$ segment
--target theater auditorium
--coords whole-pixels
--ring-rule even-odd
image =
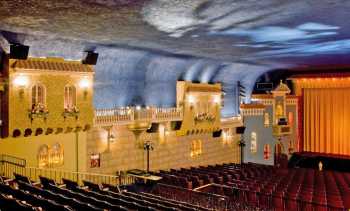
[[[10,0],[0,0],[0,211],[22,210],[145,211],[341,211],[350,209],[350,23],[350,0],[296,0],[290,1],[266,0]]]

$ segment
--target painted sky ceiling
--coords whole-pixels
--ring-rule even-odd
[[[139,1],[123,0],[63,0],[59,1],[45,0],[1,0],[0,5],[0,28],[1,32],[0,44],[4,50],[8,50],[8,41],[25,43],[31,46],[30,56],[62,56],[69,59],[81,59],[83,50],[96,50],[100,56],[96,69],[95,106],[100,107],[125,106],[132,104],[140,104],[162,106],[173,106],[175,102],[175,84],[177,79],[222,82],[226,93],[223,115],[231,115],[237,112],[234,104],[235,84],[240,80],[250,92],[257,77],[270,70],[278,68],[289,68],[295,66],[345,63],[349,60],[350,44],[350,0],[295,0],[291,1],[269,0],[146,0]]]

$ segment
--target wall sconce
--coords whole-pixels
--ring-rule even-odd
[[[110,144],[114,142],[115,140],[116,142],[116,138],[112,131],[112,127],[108,127],[104,128],[107,130],[107,147],[106,152],[110,152]]]
[[[213,98],[213,102],[218,105],[221,103],[221,97],[218,95],[214,95]]]
[[[79,83],[79,87],[83,89],[84,93],[84,98],[85,100],[88,93],[88,88],[89,88],[91,84],[90,83],[90,79],[89,81],[88,76],[87,78],[86,76],[82,78]]]
[[[18,77],[17,75],[13,81],[13,84],[17,87],[19,88],[19,92],[20,98],[23,98],[24,93],[24,89],[28,86],[29,82],[29,80],[27,76],[22,75],[18,75]]]
[[[195,102],[195,97],[192,95],[188,95],[187,97],[187,101],[188,101],[190,105],[190,108],[192,111],[193,107],[193,106]]]
[[[114,134],[111,133],[110,135],[109,133],[108,140],[111,144],[112,143],[115,141],[116,141],[116,136],[115,138]]]

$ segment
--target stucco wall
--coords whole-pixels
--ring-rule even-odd
[[[55,131],[57,127],[65,129],[68,127],[74,128],[79,126],[83,128],[87,125],[92,126],[93,114],[93,108],[92,101],[93,91],[92,87],[86,88],[80,88],[79,83],[84,77],[92,83],[93,79],[93,73],[87,73],[56,71],[51,70],[24,71],[18,73],[14,69],[10,68],[9,82],[8,93],[8,111],[9,121],[4,123],[7,124],[9,129],[9,136],[12,136],[14,130],[18,128],[21,132],[21,136],[23,136],[24,130],[28,128],[32,129],[34,135],[36,128],[41,128],[45,131],[48,127]],[[32,121],[29,115],[29,111],[31,110],[32,88],[35,84],[40,84],[44,86],[46,91],[45,103],[49,113],[46,119],[42,118],[34,118]],[[76,89],[76,105],[80,112],[78,118],[72,117],[64,118],[63,114],[64,110],[64,88],[68,85],[73,85]],[[20,75],[28,80],[28,84],[24,87],[17,86],[12,82]],[[51,59],[37,59],[44,63],[49,63]],[[60,61],[58,62],[70,64],[70,62]],[[10,64],[11,64],[17,60],[10,60]]]
[[[248,116],[244,117],[244,124],[246,128],[244,135],[244,138],[246,145],[244,148],[244,162],[250,162],[270,165],[274,165],[274,159],[273,155],[274,143],[275,141],[272,135],[272,125],[271,127],[272,117],[270,112],[272,109],[271,107],[266,110],[270,115],[270,126],[265,128],[264,123],[264,118],[262,115],[256,116]],[[257,152],[252,154],[251,149],[251,133],[254,132],[257,134]],[[264,145],[269,143],[271,152],[268,160],[264,160]]]
[[[238,143],[237,145],[238,137],[234,136],[230,144],[224,144],[222,137],[213,139],[211,134],[196,135],[190,136],[177,136],[173,130],[165,138],[164,142],[161,142],[158,136],[159,133],[147,134],[142,134],[140,140],[149,140],[153,142],[154,150],[150,152],[150,170],[177,168],[204,165],[234,162],[239,162],[240,157]],[[107,150],[107,131],[95,128],[88,133],[87,154],[88,158],[93,153],[101,153],[101,168],[89,168],[91,162],[87,161],[88,170],[92,172],[115,174],[115,171],[131,169],[146,169],[146,152],[136,144],[134,135],[125,128],[119,127],[117,131],[113,131],[116,136],[116,140],[110,144],[110,151]],[[190,157],[192,140],[198,140],[202,140],[202,154],[195,157]]]
[[[37,157],[40,146],[45,144],[50,147],[54,145],[52,144],[59,143],[64,151],[64,162],[62,166],[54,168],[69,171],[77,171],[76,160],[77,156],[76,149],[76,142],[78,139],[78,165],[79,171],[86,171],[86,139],[87,132],[80,132],[78,133],[64,133],[56,135],[46,135],[25,137],[13,138],[0,139],[0,154],[4,154],[14,156],[25,159],[28,167],[38,167],[38,161]]]

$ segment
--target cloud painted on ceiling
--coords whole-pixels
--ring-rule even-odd
[[[262,1],[248,1],[210,0],[206,1],[198,0],[183,0],[179,1],[159,0],[153,0],[143,8],[142,12],[144,20],[158,29],[158,30],[166,32],[173,37],[179,37],[183,36],[187,33],[204,27],[206,31],[219,30],[223,30],[229,27],[244,25],[244,27],[252,27],[257,26],[265,22],[275,21],[277,13],[280,19],[287,19],[294,16],[297,10],[297,13],[307,12],[310,8],[306,1],[288,1],[282,3],[278,0]],[[293,11],[289,9],[293,7]]]
[[[237,36],[248,37],[252,41],[256,43],[261,43],[268,42],[280,44],[283,44],[287,42],[299,40],[307,40],[319,38],[323,38],[325,36],[337,35],[339,27],[333,26],[329,26],[321,24],[315,23],[307,23],[302,25],[301,25],[294,28],[277,26],[266,26],[255,29],[247,29],[235,28],[223,31],[213,32],[207,33],[210,35],[216,35]]]
[[[294,27],[296,28],[276,26],[266,26],[255,29],[243,29],[237,28],[214,32],[209,32],[207,36],[228,36],[249,38],[249,42],[236,44],[232,46],[241,47],[245,47],[263,49],[255,54],[257,58],[282,57],[291,57],[310,56],[328,54],[342,54],[350,52],[349,45],[350,44],[348,39],[326,41],[338,35],[340,28],[339,26],[326,25],[320,23],[309,22]]]

